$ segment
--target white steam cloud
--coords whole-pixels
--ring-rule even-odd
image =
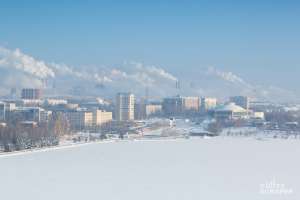
[[[158,67],[152,66],[146,66],[141,63],[137,62],[129,62],[118,68],[109,68],[107,67],[99,69],[100,68],[94,68],[86,69],[88,68],[80,69],[76,68],[63,64],[52,63],[48,65],[53,69],[53,70],[57,76],[68,76],[83,80],[89,81],[97,83],[107,84],[116,83],[122,81],[128,81],[143,85],[144,86],[150,86],[166,82],[176,82],[177,78],[163,69]],[[124,83],[119,84],[125,84]]]
[[[52,69],[48,67],[45,63],[45,62],[37,60],[30,56],[23,53],[18,49],[14,50],[10,50],[6,48],[2,47],[0,47],[0,67],[5,68],[13,68],[17,70],[20,70],[26,73],[42,79],[45,78],[54,77],[55,75]]]
[[[244,79],[237,75],[232,72],[223,71],[214,67],[209,67],[206,71],[206,75],[220,79],[226,82],[227,83],[231,84],[231,88],[223,89],[222,90],[226,91],[230,91],[235,88],[236,89],[237,87],[239,95],[240,94],[245,95],[252,97],[257,98],[264,100],[268,100],[272,101],[276,100],[283,101],[291,101],[299,99],[295,93],[295,92],[278,87],[274,86],[267,86],[255,85],[248,82],[244,80]]]
[[[253,88],[253,86],[245,81],[245,80],[232,72],[228,72],[222,71],[214,67],[208,67],[207,72],[207,74],[215,76],[221,78],[223,80],[231,83],[245,86],[249,88]]]
[[[227,72],[214,67],[210,67],[198,74],[189,74],[187,78],[182,80],[179,89],[174,86],[179,79],[161,67],[144,65],[143,63],[135,62],[128,62],[116,67],[73,67],[65,64],[51,63],[36,59],[18,49],[12,50],[2,47],[0,47],[0,83],[0,93],[4,88],[17,87],[15,88],[30,87],[45,87],[45,82],[50,82],[56,90],[56,94],[67,94],[75,90],[77,95],[96,95],[111,96],[120,91],[130,91],[140,95],[145,95],[146,88],[151,95],[162,96],[166,96],[178,94],[185,95],[195,95],[223,97],[233,95],[246,95],[266,99],[282,99],[283,96],[287,99],[296,99],[297,97],[294,92],[271,86],[266,87],[252,84],[232,72]],[[48,88],[53,87],[48,84]]]
[[[2,47],[0,47],[0,70],[6,81],[5,87],[20,87],[24,86],[41,87],[45,80],[59,83],[60,87],[67,87],[72,88],[77,87],[81,87],[89,83],[89,88],[93,84],[100,84],[105,94],[108,90],[115,92],[124,90],[140,93],[145,91],[145,87],[156,88],[156,91],[163,93],[163,90],[167,90],[173,87],[177,78],[163,69],[155,66],[146,66],[141,63],[135,62],[130,62],[114,68],[108,67],[97,68],[87,67],[76,68],[65,64],[53,63],[48,63],[34,58],[24,53],[18,49],[12,50]],[[18,83],[13,77],[20,77]],[[107,91],[104,91],[105,87]]]

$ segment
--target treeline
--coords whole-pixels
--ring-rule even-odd
[[[60,136],[69,133],[69,129],[68,125],[64,119],[60,115],[59,117],[55,117],[48,122],[44,123],[30,124],[26,124],[19,122],[9,123],[5,126],[0,127],[0,145],[3,151],[15,151],[27,149],[38,148],[49,146],[54,146],[59,144],[59,140]]]

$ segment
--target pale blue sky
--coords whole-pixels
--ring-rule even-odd
[[[102,65],[116,65],[126,60],[140,61],[150,64],[161,66],[175,74],[195,74],[198,67],[214,66],[221,69],[235,72],[251,82],[262,84],[272,84],[287,88],[297,90],[299,84],[298,77],[300,73],[300,1],[281,0],[265,1],[254,0],[250,1],[154,1],[113,1],[72,1],[54,0],[48,1],[18,0],[2,0],[0,7],[0,45],[10,48],[19,48],[26,53],[49,62],[62,62],[77,66]]]

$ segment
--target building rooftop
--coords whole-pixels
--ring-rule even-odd
[[[248,111],[243,108],[239,106],[234,103],[227,103],[229,104],[221,105],[215,108],[215,111],[225,111],[240,112],[246,112]]]

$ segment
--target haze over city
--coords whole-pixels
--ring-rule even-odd
[[[106,96],[125,90],[143,95],[147,86],[152,96],[163,95],[174,95],[178,93],[185,95],[214,96],[224,98],[228,96],[241,94],[265,100],[285,101],[294,102],[299,100],[300,92],[297,86],[299,67],[299,37],[300,29],[297,25],[299,18],[299,7],[297,1],[253,1],[249,2],[211,1],[166,2],[158,1],[145,2],[137,1],[89,1],[85,2],[61,1],[42,2],[36,1],[3,1],[0,10],[1,31],[0,36],[0,66],[2,82],[1,95],[9,94],[8,88],[24,86],[29,87],[41,86],[56,89],[62,93],[72,93],[75,89],[85,91],[89,88],[87,95],[102,94]],[[183,91],[175,90],[175,79],[179,80]],[[157,91],[158,85],[163,91]],[[18,81],[11,77],[19,77]],[[47,78],[47,86],[43,83]]]

